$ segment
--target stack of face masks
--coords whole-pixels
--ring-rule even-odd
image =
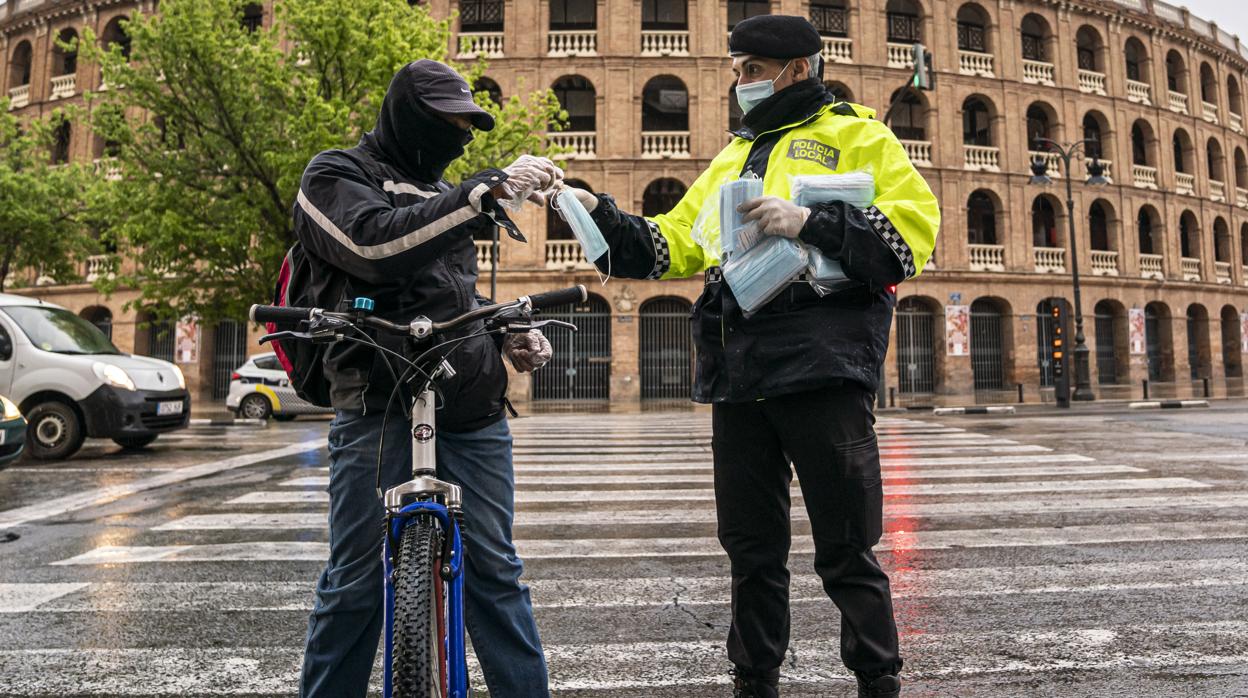
[[[720,229],[721,261],[726,260],[737,252],[743,252],[757,241],[758,224],[755,222],[743,223],[743,215],[736,209],[743,203],[763,195],[763,180],[755,177],[728,182],[720,187]]]
[[[582,204],[571,191],[565,189],[556,195],[552,202],[552,206],[569,226],[580,245],[587,260],[592,263],[608,252],[609,247],[600,230]]]
[[[867,208],[873,203],[875,194],[875,185],[873,177],[869,172],[852,172],[854,173],[819,175],[804,175],[791,177],[791,198],[796,205],[809,207],[815,204],[833,201],[842,201],[859,208]]]
[[[770,301],[808,266],[808,253],[802,246],[787,238],[768,236],[763,236],[762,240],[750,249],[736,253],[722,265],[723,275],[747,318]]]

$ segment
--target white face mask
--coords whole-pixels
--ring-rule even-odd
[[[758,81],[743,85],[738,84],[736,88],[736,96],[743,113],[747,113],[760,103],[775,93],[774,84],[787,70],[793,61],[790,60],[775,78],[769,81]]]

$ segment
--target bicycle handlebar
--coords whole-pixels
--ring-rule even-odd
[[[527,304],[535,311],[561,305],[584,302],[589,294],[583,284],[568,288],[537,294],[506,303],[483,306],[446,321],[425,323],[427,330],[435,333],[450,330],[478,319],[491,316],[503,310]],[[255,304],[250,308],[249,316],[252,321],[258,323],[295,324],[304,321],[312,321],[319,317],[327,317],[351,321],[357,316],[350,313],[332,312],[317,308],[276,306]],[[395,323],[374,316],[365,316],[362,321],[365,326],[392,334],[416,334],[416,323],[406,324]]]

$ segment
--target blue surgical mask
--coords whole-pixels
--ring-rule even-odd
[[[743,113],[747,113],[760,103],[775,93],[774,84],[777,79],[786,72],[792,61],[790,60],[775,78],[769,81],[758,81],[743,85],[738,84],[736,88],[736,96]]]

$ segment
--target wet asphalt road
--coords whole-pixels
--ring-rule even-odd
[[[1222,403],[1212,409],[937,418],[912,412],[881,415],[887,534],[877,553],[892,576],[907,668],[906,696],[1248,696],[1248,405]],[[49,464],[24,461],[0,473],[0,541],[0,583],[0,695],[293,695],[312,588],[324,555],[325,420],[302,421],[265,427],[198,427],[161,440],[146,453],[122,453],[109,442],[92,443],[74,460]],[[716,542],[709,465],[709,413],[691,411],[660,414],[527,417],[517,420],[518,536],[558,697],[730,696],[722,644],[727,622],[727,562]],[[839,617],[812,574],[808,527],[797,496],[794,503],[793,650],[784,670],[786,696],[852,696],[852,684],[837,658]]]

